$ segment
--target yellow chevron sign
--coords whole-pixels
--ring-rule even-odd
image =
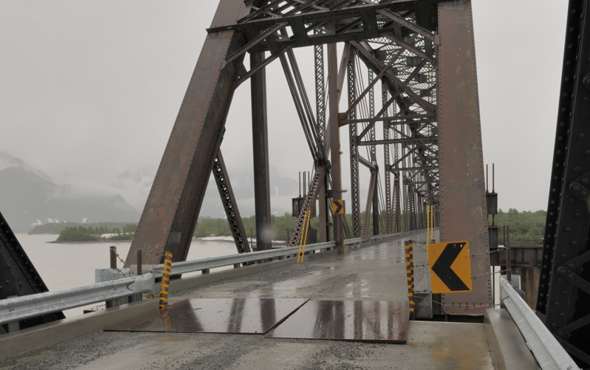
[[[330,204],[330,208],[333,214],[336,215],[344,215],[345,211],[344,200],[340,199],[333,199],[331,203]]]
[[[452,242],[442,242],[428,245],[428,258],[431,280],[432,293],[456,293],[470,291],[472,290],[472,281],[471,262],[469,242],[465,241],[456,241]]]

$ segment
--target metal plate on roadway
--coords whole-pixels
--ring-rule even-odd
[[[391,301],[345,300],[310,300],[292,315],[270,332],[267,336],[276,338],[311,339],[381,342],[405,344],[407,340],[407,335],[409,323],[409,315],[407,303]]]
[[[166,312],[160,312],[148,318],[142,323],[135,325],[128,326],[124,324],[104,329],[108,331],[155,332],[196,333],[202,332],[207,333],[264,334],[270,330],[304,304],[308,299],[277,299],[255,298],[203,298],[199,299],[186,299],[171,304]]]

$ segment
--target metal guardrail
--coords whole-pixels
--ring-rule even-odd
[[[173,263],[172,268],[172,274],[182,274],[201,271],[216,268],[240,264],[260,262],[284,258],[293,257],[297,255],[298,245],[291,247],[286,247],[240,254],[236,254],[213,257],[202,258],[193,260]],[[335,247],[335,242],[325,242],[323,243],[310,244],[305,247],[305,252],[320,252]],[[158,277],[162,274],[163,265],[157,265],[152,268],[152,273]],[[361,244],[361,238],[359,238],[345,240],[344,245],[348,245]],[[371,241],[376,241],[376,239],[371,239]]]
[[[157,265],[152,268],[151,272],[143,275],[128,277],[75,288],[22,296],[0,300],[0,325],[10,323],[48,313],[55,312],[143,293],[153,292],[155,288],[155,279],[161,276],[163,265]],[[299,247],[295,246],[254,252],[196,259],[191,261],[173,263],[172,274],[182,274],[247,263],[263,262],[295,256]],[[305,249],[306,252],[320,252],[335,247],[334,241],[307,245]],[[399,238],[412,232],[381,236],[376,236],[364,241],[371,244],[396,237]],[[361,245],[361,238],[347,239],[344,244],[348,246]]]
[[[71,289],[53,291],[5,299],[0,301],[0,324],[5,324],[49,313],[61,311],[68,309],[104,301],[152,291],[154,283],[154,276],[151,274],[137,276],[124,278]]]
[[[519,294],[509,283],[505,278],[500,278],[500,285],[501,303],[506,308],[525,339],[527,344],[537,361],[542,370],[548,369],[555,370],[561,369],[566,370],[575,370],[580,369],[575,362],[565,350],[558,341]]]

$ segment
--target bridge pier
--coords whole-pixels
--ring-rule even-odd
[[[476,67],[471,4],[470,0],[439,3],[438,7],[440,48],[439,49],[439,98],[438,105],[439,135],[441,240],[468,240],[471,244],[472,273],[475,277],[472,292],[463,294],[443,295],[443,309],[445,314],[474,315],[482,315],[489,306],[491,301],[489,270],[490,266],[483,164]]]

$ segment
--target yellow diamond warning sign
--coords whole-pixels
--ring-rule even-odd
[[[331,210],[334,215],[344,215],[345,211],[344,200],[340,199],[333,199],[330,205]]]
[[[431,279],[432,293],[454,293],[470,291],[472,288],[472,283],[471,262],[469,244],[467,241],[457,241],[453,242],[444,242],[428,245],[428,257]]]

